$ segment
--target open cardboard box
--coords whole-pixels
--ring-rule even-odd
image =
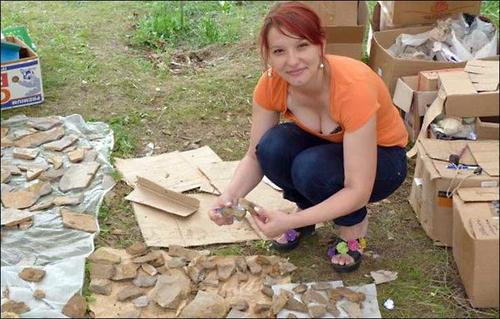
[[[467,61],[457,63],[432,61],[428,60],[408,59],[397,58],[391,55],[388,50],[394,43],[396,39],[399,35],[404,33],[409,34],[419,34],[431,30],[434,26],[426,26],[422,27],[411,27],[385,31],[374,32],[372,36],[369,63],[370,67],[381,77],[392,95],[395,89],[397,79],[403,76],[417,75],[419,71],[444,69],[451,68],[461,68],[465,67]],[[496,56],[486,58],[481,60],[499,60],[498,51]]]
[[[409,200],[426,234],[432,239],[446,246],[452,246],[453,211],[452,196],[453,190],[468,187],[497,187],[499,182],[499,145],[497,141],[466,141],[460,140],[452,141],[422,138],[416,141],[418,153],[415,173]],[[457,173],[456,169],[449,168],[448,158],[450,154],[457,154],[466,147],[460,162],[469,165],[479,165],[482,169],[482,174],[474,175],[472,170],[461,170]]]
[[[377,1],[373,11],[371,23],[374,31],[380,31],[411,26],[433,24],[436,20],[445,18],[454,14],[463,12],[479,16],[481,7],[481,1]]]
[[[494,208],[494,200],[498,205],[499,195],[499,187],[489,188],[461,188],[453,197],[453,255],[467,294],[472,305],[479,308],[490,307],[499,307],[499,230],[498,207]]]
[[[325,30],[327,43],[326,46],[326,53],[330,54],[346,56],[359,60],[362,56],[363,44],[365,29],[368,19],[368,9],[366,1],[308,1],[303,3],[309,6],[319,15]]]
[[[487,139],[499,140],[500,130],[500,116],[494,117],[477,117],[476,120],[475,126],[477,138],[482,140]]]

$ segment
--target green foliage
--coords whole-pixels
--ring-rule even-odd
[[[112,118],[109,122],[109,124],[113,130],[115,139],[115,143],[113,151],[113,157],[123,157],[127,158],[133,155],[137,147],[137,138],[129,133],[130,128],[140,124],[142,120],[150,115],[146,112],[139,112],[137,111],[123,116]]]
[[[482,15],[488,17],[498,28],[499,24],[499,1],[482,1],[481,12]]]

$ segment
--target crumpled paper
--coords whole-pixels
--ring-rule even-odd
[[[473,59],[477,59],[496,55],[497,49],[497,29],[492,23],[485,21],[480,17],[476,17],[466,14],[462,14],[445,20],[438,20],[435,27],[431,30],[420,34],[402,34],[398,36],[395,42],[388,50],[393,56],[400,58],[429,60],[447,62],[460,62]]]

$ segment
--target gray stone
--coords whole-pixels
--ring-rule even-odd
[[[97,294],[106,295],[110,295],[112,291],[112,285],[110,280],[106,279],[99,279],[95,278],[97,279],[92,279],[89,285],[89,290]]]
[[[114,280],[122,280],[135,278],[137,274],[137,270],[139,266],[139,265],[133,263],[127,262],[129,263],[123,263],[115,266],[116,271],[115,275],[110,279]]]
[[[30,127],[34,128],[38,130],[45,131],[62,124],[61,120],[55,117],[43,117],[41,118],[34,118],[25,123],[27,124],[26,125]]]
[[[80,190],[86,188],[90,183],[99,168],[100,164],[93,162],[88,163],[74,164],[65,171],[59,183],[59,189],[64,192],[72,190]]]
[[[153,266],[149,264],[142,264],[141,266],[142,270],[151,276],[156,276],[154,275],[158,274],[158,270]]]
[[[91,263],[90,264],[90,278],[93,279],[110,279],[116,274],[116,270],[115,265],[111,264]]]
[[[177,245],[170,245],[169,248],[168,254],[173,257],[184,257],[189,261],[190,261],[200,256],[205,256],[209,254],[209,252],[207,251],[199,251],[191,249],[187,249],[181,246]]]
[[[297,286],[292,289],[295,293],[300,294],[305,293],[303,292],[307,291],[308,287],[307,285],[302,283],[302,284],[297,285]]]
[[[78,139],[78,137],[74,135],[67,135],[69,136],[65,136],[59,140],[45,144],[43,145],[44,149],[52,151],[61,151],[75,143]]]
[[[261,273],[262,271],[262,267],[257,262],[256,256],[250,256],[246,258],[247,265],[249,268],[251,274],[256,275]]]
[[[18,275],[21,278],[26,281],[33,282],[40,282],[43,278],[45,275],[45,270],[36,268],[28,267],[22,270]]]
[[[141,296],[137,298],[133,300],[132,299],[132,304],[133,303],[135,307],[139,308],[143,308],[148,306],[149,304],[149,300],[147,296]]]
[[[155,286],[150,293],[150,299],[154,301],[163,308],[176,309],[180,304],[191,292],[191,282],[187,276],[181,271],[176,269],[172,269],[167,273],[160,275]]]
[[[184,257],[172,257],[172,258],[167,260],[166,262],[166,266],[169,268],[180,268],[186,266],[187,262],[186,258]]]
[[[214,293],[210,293],[202,291],[198,291],[198,292],[193,301],[192,301],[185,307],[183,309],[180,314],[180,317],[185,318],[224,318],[228,311],[228,306],[225,301],[222,297]]]
[[[316,291],[310,288],[302,295],[302,300],[305,304],[316,303],[326,305],[329,303],[327,299],[323,295]]]
[[[56,140],[62,137],[65,132],[63,127],[57,127],[46,131],[39,132],[26,136],[15,141],[14,144],[17,147],[25,147],[23,148],[31,147],[35,147],[48,142]]]
[[[53,201],[52,203],[53,198],[45,198],[38,202],[34,205],[29,208],[30,211],[34,211],[43,210],[47,209],[53,206]]]
[[[229,259],[224,259],[219,261],[217,264],[217,272],[219,280],[224,281],[225,281],[230,278],[235,271],[236,271],[236,267],[234,259],[230,258],[232,259],[227,258]]]
[[[38,132],[36,129],[30,128],[19,128],[21,129],[17,129],[10,134],[10,138],[12,138],[12,140],[17,140],[24,137],[35,133]]]
[[[326,313],[326,306],[322,304],[311,304],[307,306],[308,308],[308,312],[312,319],[313,318],[319,318],[325,315]]]
[[[163,258],[162,254],[160,250],[154,250],[143,256],[132,259],[132,262],[135,263],[139,263],[139,264],[152,262],[153,261],[159,258]]]
[[[305,304],[302,302],[292,297],[292,298],[289,299],[285,305],[285,308],[289,310],[301,312],[306,313],[308,312],[308,310]]]
[[[2,183],[1,186],[1,193],[13,191],[11,190],[14,190],[14,187],[13,187],[8,184]]]
[[[87,258],[91,261],[95,263],[108,264],[119,264],[121,261],[121,257],[111,250],[111,248],[107,247],[101,247],[97,249]]]
[[[144,291],[142,289],[135,287],[127,287],[120,290],[117,295],[117,300],[120,301],[124,301],[130,299],[134,299],[142,295],[144,295]]]
[[[51,182],[63,176],[64,172],[64,168],[55,169],[51,168],[46,171],[43,172],[39,177],[40,180],[47,181]]]
[[[272,298],[272,303],[270,311],[272,316],[276,316],[284,307],[289,299],[293,298],[293,295],[282,290],[278,295],[274,295]]]
[[[242,256],[238,256],[235,261],[236,263],[237,268],[240,272],[245,273],[248,271],[248,267],[245,258]]]
[[[91,149],[91,150],[86,151],[84,157],[83,162],[92,162],[96,160],[98,155],[98,152],[95,150]]]
[[[13,151],[13,157],[15,158],[28,160],[32,160],[36,158],[39,152],[39,149],[33,148],[14,148]]]
[[[85,317],[87,306],[87,304],[85,298],[77,293],[71,297],[63,308],[62,313],[67,316],[73,318],[80,318]]]
[[[140,270],[137,273],[137,275],[133,281],[133,284],[138,287],[150,287],[154,286],[157,280],[157,277],[148,275],[144,271]]]

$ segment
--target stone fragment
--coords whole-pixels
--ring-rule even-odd
[[[248,302],[244,299],[239,298],[234,300],[230,303],[230,308],[235,309],[240,311],[244,311],[248,310],[249,306]]]
[[[243,273],[239,272],[237,273],[238,283],[245,282],[247,282],[249,278],[249,277],[248,273]]]
[[[297,317],[294,313],[290,312],[289,312],[287,316],[287,318],[297,318]]]
[[[13,187],[8,184],[2,183],[1,186],[1,193],[13,191],[12,190],[15,188]]]
[[[346,302],[339,303],[339,307],[340,307],[347,313],[349,318],[361,318],[363,317],[361,308],[359,303],[357,303],[349,301],[344,301]]]
[[[38,199],[37,194],[27,191],[10,191],[12,192],[3,193],[1,197],[1,201],[6,208],[11,208],[20,209],[27,208],[33,205]]]
[[[325,291],[332,288],[329,282],[319,282],[312,284],[311,288],[315,290],[321,291]]]
[[[206,275],[206,271],[202,268],[201,269],[201,265],[191,264],[187,266],[187,273],[190,279],[196,284],[200,283],[204,280]]]
[[[99,168],[100,164],[93,162],[88,163],[74,164],[67,169],[61,179],[59,183],[59,189],[64,192],[72,190],[80,190],[86,188],[90,183]]]
[[[329,303],[326,307],[326,311],[331,314],[335,317],[339,317],[340,313],[340,312],[335,303]]]
[[[240,272],[245,273],[248,271],[248,267],[245,258],[242,256],[238,256],[235,261],[236,263],[237,268]]]
[[[359,303],[363,302],[366,298],[365,294],[361,292],[356,292],[349,288],[345,287],[339,287],[334,289],[334,291],[336,291],[341,294],[341,295],[347,299],[352,302]]]
[[[11,176],[11,172],[10,170],[3,167],[1,167],[0,170],[1,178],[0,176],[1,183],[4,183],[9,181]]]
[[[258,264],[256,260],[256,256],[250,256],[246,258],[246,261],[251,274],[256,275],[262,272],[262,267]]]
[[[112,248],[106,247],[101,247],[97,249],[90,255],[88,257],[89,260],[95,263],[108,264],[119,264],[121,261],[121,257],[117,254],[110,249]]]
[[[151,276],[147,274],[144,271],[140,270],[137,273],[137,275],[133,281],[133,284],[138,287],[150,287],[154,286],[157,280],[157,276]]]
[[[272,296],[272,303],[270,311],[272,316],[276,316],[284,307],[289,299],[293,298],[294,297],[290,294],[283,291],[279,291],[281,292],[277,295]]]
[[[154,301],[163,308],[176,309],[180,304],[191,292],[191,281],[181,270],[173,269],[168,272],[159,276],[155,286],[150,293],[150,299]]]
[[[44,291],[40,289],[36,289],[33,293],[33,297],[36,299],[42,299],[46,297],[46,295]]]
[[[191,249],[187,249],[181,246],[177,245],[170,245],[169,248],[168,254],[173,257],[184,257],[189,261],[190,261],[197,257],[201,256],[205,256],[209,254],[209,252],[205,251],[199,251]]]
[[[269,259],[266,256],[258,255],[255,258],[256,263],[263,266],[270,265],[271,265],[271,263]]]
[[[2,148],[6,148],[14,146],[14,142],[8,137],[2,137],[0,141],[0,147]]]
[[[69,153],[77,149],[77,145],[73,145],[69,146],[63,149],[62,152],[67,153]]]
[[[64,169],[62,168],[56,169],[50,168],[42,173],[39,177],[40,180],[47,181],[51,182],[61,177],[64,173]]]
[[[30,127],[34,128],[38,130],[45,131],[62,124],[61,120],[55,117],[43,117],[41,118],[34,118],[26,122],[26,125]]]
[[[80,318],[85,317],[87,306],[87,304],[85,298],[77,293],[71,297],[63,308],[62,313],[67,316],[73,318]]]
[[[14,165],[8,161],[4,161],[2,160],[1,164],[1,168],[10,171],[11,176],[12,175],[22,175],[22,173],[18,166],[16,165]]]
[[[53,198],[45,198],[38,202],[34,205],[29,208],[30,211],[35,211],[44,210],[52,207],[53,205],[53,201],[52,203]]]
[[[207,270],[212,270],[216,268],[217,266],[217,261],[216,257],[218,256],[212,256],[208,257],[204,260],[201,263],[202,267]],[[180,257],[175,257],[178,258]],[[180,258],[182,258],[181,256]]]
[[[122,289],[117,293],[117,300],[120,301],[124,301],[130,299],[134,299],[142,295],[144,295],[144,291],[141,289],[137,287],[126,287]]]
[[[45,275],[45,270],[36,268],[28,267],[26,268],[25,268],[19,273],[18,274],[19,277],[26,281],[33,282],[40,282],[43,278]]]
[[[9,131],[9,128],[7,127],[0,127],[0,138],[2,138],[6,137]]]
[[[328,304],[328,300],[320,293],[310,288],[302,295],[302,300],[305,304],[316,303],[326,305]]]
[[[12,139],[13,140],[17,140],[24,137],[35,133],[38,132],[36,129],[30,128],[20,128],[22,129],[17,129],[10,134],[10,136]]]
[[[262,286],[261,291],[263,294],[271,298],[273,297],[274,293],[272,288],[268,286]]]
[[[68,153],[68,157],[70,161],[70,162],[75,163],[81,162],[84,158],[85,152],[85,150],[80,148],[77,148],[77,149]]]
[[[1,224],[2,226],[6,226],[8,227],[17,225],[27,221],[31,220],[32,216],[37,212],[26,211],[28,210],[20,210],[12,208],[8,208],[4,209],[2,207],[1,216]]]
[[[163,258],[162,254],[160,250],[154,250],[143,256],[133,258],[132,261],[134,263],[139,263],[139,264],[152,262],[153,261],[161,257],[162,258]]]
[[[120,318],[140,318],[141,316],[141,310],[139,309],[135,309],[130,311],[129,311],[122,313],[124,314],[119,313],[118,316]]]
[[[78,194],[80,195],[74,195],[56,196],[53,200],[53,204],[57,206],[61,206],[68,205],[72,206],[80,204],[83,200],[83,194]]]
[[[319,318],[325,315],[326,313],[326,306],[321,304],[311,304],[307,306],[309,315],[312,317],[310,318]]]
[[[137,242],[131,245],[126,248],[126,252],[130,255],[135,256],[143,255],[147,250],[147,246],[142,242]]]
[[[110,280],[106,279],[97,279],[97,278],[91,280],[89,286],[89,290],[97,294],[106,295],[110,295],[112,291],[112,285]]]
[[[58,169],[62,166],[63,162],[63,158],[62,157],[58,155],[52,154],[47,159],[47,161],[53,165],[53,168],[57,170]]]
[[[19,302],[11,300],[10,300],[2,304],[2,311],[4,312],[8,312],[17,314],[21,314],[30,311],[30,308],[23,302]]]
[[[25,230],[30,228],[31,226],[32,228],[33,222],[32,218],[28,219],[30,220],[22,221],[21,224],[20,222],[18,226],[20,230]]]
[[[172,258],[167,260],[166,262],[166,266],[169,268],[178,268],[186,266],[187,262],[186,258],[184,257],[172,257]]]
[[[217,263],[217,272],[219,280],[224,281],[225,281],[230,278],[235,271],[236,271],[236,267],[234,259],[230,258],[225,259],[221,260]]]
[[[250,314],[246,313],[246,312],[235,309],[231,309],[227,315],[226,318],[249,318],[251,317]]]
[[[292,297],[292,298],[289,299],[285,305],[285,308],[289,310],[301,312],[306,313],[308,312],[308,310],[305,304],[302,302]]]
[[[269,275],[265,275],[263,279],[263,285],[271,288],[273,285],[277,283],[277,280],[276,280],[270,276]]]
[[[90,278],[93,279],[111,279],[116,273],[115,265],[111,264],[91,263],[90,264]]]
[[[218,287],[219,283],[219,279],[216,272],[210,272],[202,282],[203,286],[214,287]]]
[[[133,300],[132,301],[135,307],[139,308],[143,308],[148,306],[149,305],[149,301],[148,297],[144,295],[145,296],[141,296]]]
[[[198,292],[193,301],[192,301],[181,311],[180,316],[182,318],[224,318],[229,309],[224,299],[220,296],[214,293],[210,293],[202,291],[198,291]]]
[[[61,214],[63,221],[63,225],[69,228],[80,230],[88,232],[93,233],[97,231],[97,225],[95,217],[89,214],[79,213],[73,212],[64,208],[61,209]]]
[[[98,154],[99,153],[95,150],[91,149],[91,150],[86,151],[84,157],[83,162],[92,162],[96,161]]]
[[[52,192],[52,188],[50,183],[44,182],[37,182],[28,187],[26,190],[34,193],[39,197],[47,195],[51,193]]]
[[[297,286],[292,289],[295,293],[300,294],[304,293],[308,288],[308,286],[307,285],[302,283],[302,284],[297,285]]]
[[[57,127],[52,129],[45,131],[35,133],[21,138],[13,143],[17,147],[22,147],[26,148],[31,147],[35,147],[48,142],[56,140],[60,138],[64,135],[64,127]]]
[[[35,171],[40,169],[45,170],[47,170],[49,167],[50,166],[46,163],[45,162],[41,163],[28,163],[24,162],[16,165],[22,171],[26,171],[31,170]]]
[[[13,157],[15,158],[28,160],[32,160],[36,158],[39,152],[39,149],[33,148],[14,148],[13,151]]]
[[[155,276],[158,272],[156,268],[153,266],[149,264],[142,264],[141,266],[142,270],[151,276]]]
[[[35,179],[39,177],[44,171],[43,169],[39,168],[31,168],[33,169],[28,169],[26,173],[26,177],[27,181],[30,181]]]
[[[258,314],[260,314],[264,312],[269,311],[271,307],[271,304],[269,303],[265,303],[257,302],[254,307],[254,312]]]
[[[126,262],[115,266],[116,272],[114,276],[110,279],[115,280],[117,280],[115,281],[135,278],[137,274],[137,270],[140,265],[134,264],[135,263]]]
[[[70,146],[75,143],[78,139],[78,137],[74,135],[68,135],[56,141],[48,143],[43,145],[44,149],[52,151],[57,151],[59,152]]]
[[[284,276],[296,270],[297,268],[296,266],[289,262],[285,260],[286,261],[281,261],[278,263],[279,273],[282,276]]]

